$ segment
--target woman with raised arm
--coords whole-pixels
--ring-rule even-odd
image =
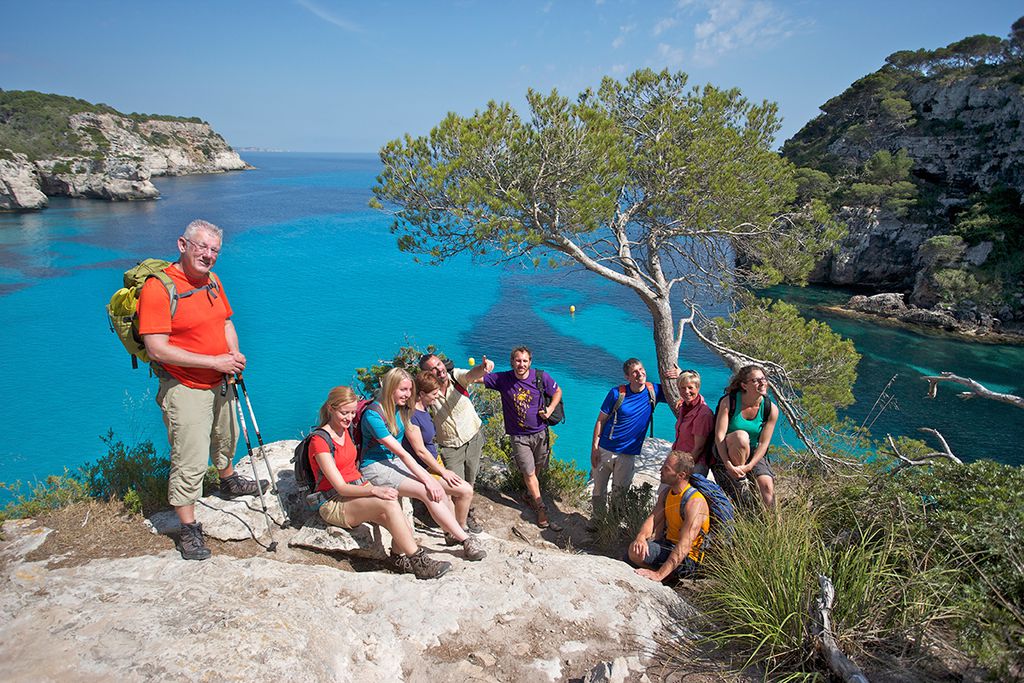
[[[730,380],[716,412],[715,445],[717,456],[711,465],[716,480],[734,500],[738,500],[738,486],[743,479],[752,479],[756,484],[765,507],[774,507],[774,475],[769,464],[767,452],[779,415],[778,407],[768,398],[768,381],[764,369],[757,365],[748,365],[739,369]]]
[[[438,400],[440,393],[440,382],[431,371],[421,371],[414,376],[415,392],[415,401],[406,428],[403,447],[418,457],[423,467],[428,470],[443,488],[453,506],[452,510],[461,527],[468,532],[467,519],[474,492],[472,486],[452,471],[446,468],[439,454],[434,438],[436,431],[431,417],[425,409]]]
[[[671,450],[692,453],[695,465],[692,472],[706,476],[709,472],[712,449],[714,425],[714,415],[701,394],[701,379],[698,371],[689,369],[681,372],[676,380],[681,398],[677,406],[676,438]]]
[[[399,573],[412,573],[422,579],[439,577],[451,568],[451,563],[430,559],[415,543],[407,520],[399,502],[397,489],[384,486],[374,486],[362,478],[356,462],[356,451],[349,430],[357,410],[357,396],[350,387],[340,386],[331,390],[319,411],[318,428],[309,438],[308,453],[317,491],[323,494],[326,499],[319,508],[319,514],[326,523],[348,529],[365,522],[381,525],[390,532],[392,539],[390,566]],[[329,444],[324,434],[332,440]]]
[[[445,532],[445,542],[449,545],[462,545],[464,558],[471,561],[480,560],[487,554],[478,538],[466,532],[455,516],[451,502],[441,484],[430,475],[401,444],[412,412],[414,387],[411,375],[402,368],[392,368],[382,378],[379,399],[366,408],[362,416],[361,429],[363,442],[361,452],[361,472],[374,485],[396,488],[399,495],[420,500],[425,504],[430,515]]]

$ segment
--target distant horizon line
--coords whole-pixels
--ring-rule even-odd
[[[269,153],[319,154],[338,154],[361,155],[372,155],[376,156],[379,152],[375,150],[373,151],[352,151],[348,150],[344,151],[330,150],[326,151],[322,150],[315,151],[273,148],[254,146],[232,146],[233,150],[238,153],[246,152]]]

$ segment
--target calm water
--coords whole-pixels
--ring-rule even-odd
[[[243,350],[248,358],[247,383],[265,441],[296,437],[309,426],[328,387],[353,381],[354,369],[390,357],[402,344],[435,345],[465,366],[467,357],[489,355],[504,370],[509,349],[523,342],[534,349],[535,366],[548,370],[563,386],[569,421],[558,429],[557,456],[584,464],[589,456],[589,438],[600,402],[609,387],[621,381],[621,361],[634,355],[655,366],[647,312],[632,293],[574,269],[536,271],[525,266],[485,267],[464,259],[439,267],[420,265],[396,249],[386,216],[366,207],[379,163],[372,155],[247,154],[259,170],[216,176],[158,179],[163,198],[156,202],[115,204],[82,200],[55,200],[40,214],[0,215],[0,350],[6,366],[0,383],[1,481],[28,480],[99,458],[104,452],[99,436],[111,428],[127,442],[151,438],[166,453],[165,434],[153,398],[156,383],[144,369],[132,371],[128,357],[108,328],[103,308],[125,269],[148,255],[173,259],[175,238],[192,218],[203,217],[225,228],[225,244],[217,270],[232,301]],[[896,388],[903,411],[889,411],[878,424],[884,430],[907,434],[919,426],[939,426],[959,453],[1020,463],[1021,455],[1002,434],[1016,434],[1024,424],[1011,408],[988,403],[958,401],[945,389],[937,402],[924,402],[920,373],[950,369],[989,383],[993,388],[1021,392],[1020,380],[1010,371],[1024,366],[1021,349],[940,342],[838,320],[835,328],[854,338],[864,357],[853,416],[863,413],[895,370],[902,374]],[[690,336],[684,342],[680,364],[702,371],[707,396],[718,396],[728,377],[723,365]],[[673,421],[667,408],[659,407],[655,435],[671,437]]]

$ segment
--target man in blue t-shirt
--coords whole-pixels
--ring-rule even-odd
[[[641,452],[646,432],[653,419],[653,409],[657,402],[667,403],[660,384],[647,382],[646,370],[638,358],[630,358],[623,364],[623,372],[628,383],[610,390],[604,400],[594,427],[591,457],[593,487],[593,508],[596,515],[605,509],[608,483],[610,478],[613,492],[628,489],[633,479],[636,456]],[[680,374],[677,367],[665,374],[669,379],[675,379]]]

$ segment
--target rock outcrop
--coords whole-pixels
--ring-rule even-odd
[[[208,124],[197,120],[163,117],[125,116],[107,107],[56,96],[36,94],[30,98],[9,97],[7,116],[22,114],[38,126],[49,119],[32,118],[33,111],[19,112],[18,107],[37,107],[40,100],[67,111],[67,130],[59,140],[63,152],[52,151],[57,143],[48,138],[49,152],[25,148],[19,153],[3,148],[4,131],[0,125],[0,210],[35,210],[46,206],[45,196],[62,196],[111,200],[155,199],[160,193],[150,180],[155,176],[217,173],[250,168]]]
[[[934,234],[933,229],[925,224],[910,223],[876,207],[847,207],[839,212],[838,219],[847,224],[848,232],[834,253],[827,254],[817,266],[811,277],[811,281],[843,286],[869,286],[881,289],[896,288],[908,290],[913,287],[917,270],[918,252],[923,242]]]
[[[64,566],[60,558],[30,559],[50,531],[29,520],[5,522],[0,550],[0,634],[6,654],[0,657],[0,679],[11,681],[72,680],[184,680],[433,681],[437,680],[534,681],[575,679],[620,680],[644,669],[658,640],[693,638],[687,625],[696,613],[676,592],[636,575],[624,562],[483,536],[489,554],[482,562],[466,562],[445,547],[441,538],[419,531],[421,545],[455,565],[443,578],[427,582],[381,570],[351,571],[330,565],[302,563],[290,543],[300,532],[291,527],[273,530],[281,548],[256,557],[234,558],[222,551],[206,562],[185,562],[174,552],[120,559],[95,559],[76,566]],[[264,540],[269,538],[259,502],[250,498],[229,503],[210,497],[196,511],[213,536],[234,536],[248,524]],[[295,442],[269,444],[263,448],[287,508],[296,503],[286,456]],[[276,526],[282,509],[273,495],[266,498]],[[248,461],[236,465],[249,472]]]
[[[39,188],[40,180],[35,167],[28,159],[26,155],[0,151],[0,210],[32,210],[44,208],[48,201],[46,196]]]

